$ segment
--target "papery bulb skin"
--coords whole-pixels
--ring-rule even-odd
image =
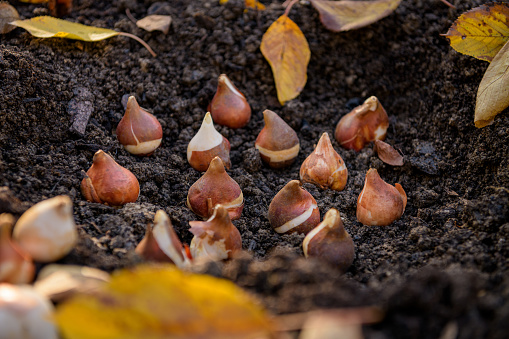
[[[209,110],[215,123],[235,129],[243,127],[249,122],[251,115],[251,108],[245,97],[236,87],[225,74],[221,74],[218,79],[218,85],[216,93],[208,107]]]
[[[306,234],[314,228],[320,221],[320,216],[318,207],[316,201],[310,193],[303,188],[298,180],[292,180],[278,192],[269,205],[268,216],[269,222],[276,232],[281,234],[300,233]]]
[[[216,261],[220,260],[231,259],[234,254],[242,249],[242,241],[240,233],[236,227],[232,223],[226,208],[219,204],[214,207],[211,217],[206,221],[192,221],[189,223],[191,227],[190,230],[194,235],[190,247],[191,252],[193,259],[198,260],[206,259]]]
[[[141,156],[147,156],[152,154],[161,144],[163,134],[161,125],[155,116],[142,109],[137,102],[134,96],[129,96],[125,113],[118,125],[116,131],[117,137],[119,141],[129,153]]]
[[[390,224],[401,217],[405,209],[407,201],[407,197],[405,192],[398,182],[393,186],[383,181],[379,175],[376,169],[370,169],[366,175],[364,187],[359,196],[357,202],[357,211],[356,213],[358,221],[365,225],[372,226],[386,226]]]
[[[93,158],[93,163],[81,183],[81,190],[83,195],[87,201],[91,202],[107,204],[113,206],[119,206],[136,201],[140,192],[139,182],[132,172],[116,163],[112,157],[100,149],[95,154]]]
[[[359,152],[368,143],[374,140],[384,140],[389,124],[388,116],[381,104],[375,96],[371,96],[361,105],[357,107],[341,118],[336,127],[335,133],[335,137],[342,147],[346,149],[353,149]]]
[[[182,268],[189,267],[191,263],[186,254],[186,251],[180,240],[174,230],[170,219],[166,213],[162,210],[158,210],[154,218],[154,225],[153,229],[149,224],[147,227],[145,236],[135,249],[135,252],[146,260],[160,262],[166,262],[175,264],[177,267]]]
[[[189,190],[186,204],[193,212],[205,219],[212,215],[212,210],[215,205],[220,204],[227,209],[230,217],[233,220],[239,219],[241,215],[244,203],[243,200],[243,194],[240,187],[226,172],[222,161],[219,157],[215,157],[211,162],[209,167],[205,174],[193,184]]]
[[[303,241],[303,249],[305,257],[316,257],[326,261],[337,267],[342,273],[346,272],[353,262],[355,254],[355,250],[353,240],[346,231],[340,217],[340,213],[336,209],[332,208],[326,213],[323,221],[307,234]]]
[[[300,145],[298,137],[295,131],[282,119],[275,113],[269,110],[263,111],[265,126],[260,132],[255,142],[255,148],[258,150],[263,161],[273,168],[283,168],[291,165],[299,153]]]
[[[191,140],[187,149],[187,158],[190,165],[195,169],[201,172],[203,172],[207,170],[212,159],[217,156],[221,158],[225,167],[229,169],[231,165],[229,152],[230,152],[230,142],[214,128],[213,121],[210,113],[207,112],[200,128],[196,135]]]
[[[329,188],[333,190],[339,191],[343,190],[347,182],[348,175],[348,171],[342,158],[334,149],[327,133],[323,133],[315,149],[305,160],[301,166],[300,173],[300,178],[302,182],[308,182],[316,185],[323,189]]]
[[[33,281],[35,273],[35,267],[29,254],[14,242],[11,240],[11,232],[14,221],[14,217],[9,214],[0,214],[0,282],[4,282],[14,284],[27,284]]]
[[[67,196],[58,196],[39,202],[27,210],[18,220],[14,228],[13,234],[13,238],[19,245],[26,252],[37,262],[52,262],[60,259],[69,253],[76,244],[78,239],[77,227],[74,220],[72,208],[72,200]]]

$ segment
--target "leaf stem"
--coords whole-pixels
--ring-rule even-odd
[[[446,0],[439,0],[442,2],[446,5],[451,8],[456,9],[456,7]]]
[[[156,57],[157,54],[153,51],[151,47],[143,40],[135,35],[129,33],[123,32],[119,32],[119,35],[128,37],[133,39],[137,41],[141,44],[150,52],[153,57]]]
[[[293,6],[298,0],[292,0],[288,3],[288,0],[287,2],[284,2],[289,4],[287,4],[287,6],[285,10],[284,15],[288,16],[288,15],[290,11]]]

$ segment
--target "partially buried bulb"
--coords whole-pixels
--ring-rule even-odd
[[[226,126],[232,128],[240,128],[244,126],[248,123],[251,116],[251,109],[245,97],[235,86],[225,74],[221,74],[218,79],[218,85],[216,93],[208,107],[213,119],[217,124]]]
[[[187,152],[187,158],[190,165],[195,169],[202,172],[207,170],[212,159],[218,156],[223,162],[225,167],[229,169],[231,165],[229,152],[230,152],[230,142],[214,128],[213,121],[210,113],[207,112],[199,130],[188,145]]]
[[[320,213],[316,201],[311,194],[302,188],[298,180],[292,180],[278,192],[269,205],[268,216],[269,222],[276,232],[281,234],[290,233],[302,233],[306,234],[316,226],[320,221]]]
[[[161,125],[155,116],[144,110],[139,106],[134,96],[129,96],[125,113],[118,125],[116,130],[117,138],[127,151],[135,155],[150,155],[160,146],[163,134]]]
[[[219,157],[215,157],[211,162],[209,167],[205,174],[191,186],[188,193],[186,205],[195,213],[203,218],[207,218],[211,216],[213,207],[217,204],[221,204],[227,209],[231,219],[234,220],[240,218],[243,207],[243,195],[239,185],[226,172],[222,161]]]
[[[282,119],[275,113],[269,110],[263,111],[265,126],[260,132],[255,142],[255,147],[260,153],[261,159],[273,168],[282,168],[291,165],[299,153],[300,145],[298,137],[295,131]]]
[[[362,104],[341,118],[336,127],[335,133],[335,137],[342,147],[359,151],[368,143],[375,140],[381,140],[385,139],[386,134],[389,123],[388,117],[386,112],[379,101],[375,96],[371,96]]]
[[[214,207],[211,217],[206,221],[193,221],[189,222],[191,227],[190,230],[194,235],[190,247],[191,252],[193,259],[198,260],[208,259],[209,260],[218,260],[231,259],[234,254],[242,249],[242,241],[241,236],[238,230],[232,223],[226,208],[219,204]]]
[[[346,272],[353,262],[355,253],[353,240],[346,231],[340,218],[340,214],[336,209],[332,208],[326,213],[323,221],[310,232],[306,236],[303,241],[303,249],[305,257],[316,257],[325,260],[338,268],[342,273]]]
[[[328,188],[339,191],[343,190],[346,184],[348,175],[348,171],[342,158],[334,149],[327,133],[323,133],[315,149],[305,160],[301,166],[300,173],[300,177],[301,181],[315,184],[324,189]]]
[[[114,159],[102,150],[98,150],[93,157],[93,164],[86,173],[84,178],[81,183],[81,190],[83,195],[87,201],[106,204],[113,206],[119,206],[136,201],[139,195],[140,189],[138,181],[132,172],[116,163]]]
[[[407,201],[407,196],[401,185],[397,182],[394,187],[382,180],[376,169],[370,169],[366,175],[364,187],[359,196],[357,202],[357,217],[358,221],[365,225],[372,226],[386,226],[390,224],[401,217],[405,209]]]

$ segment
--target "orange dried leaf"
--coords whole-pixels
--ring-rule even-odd
[[[231,282],[209,276],[181,272],[171,264],[166,266],[140,266],[134,269],[124,269],[113,274],[111,280],[102,290],[91,295],[79,295],[59,305],[55,317],[57,323],[65,339],[93,339],[178,338],[269,338],[273,332],[272,325],[264,311],[242,290]]]
[[[403,156],[396,150],[390,145],[380,140],[375,140],[375,149],[379,157],[383,162],[392,166],[403,166],[404,162]]]
[[[375,22],[391,14],[399,5],[402,0],[387,0],[365,1],[347,1],[349,0],[337,1],[312,0],[311,3],[317,9],[320,14],[320,19],[324,26],[330,30],[335,32],[346,31],[363,27]]]
[[[250,8],[258,10],[265,10],[266,7],[262,4],[256,0],[245,0],[245,6],[246,8]]]
[[[35,4],[44,3],[48,2],[50,0],[19,0],[22,2],[27,3],[31,3]]]
[[[15,20],[19,19],[19,15],[17,11],[14,7],[9,4],[5,2],[0,2],[0,34],[5,34],[11,31],[16,28],[16,26],[9,24],[11,22]]]
[[[487,69],[479,86],[477,94],[474,123],[476,127],[481,128],[491,124],[495,116],[509,106],[509,43],[508,41],[497,54]]]
[[[310,58],[310,52],[308,43],[304,35],[297,25],[285,14],[275,21],[268,29],[263,36],[260,48],[261,52],[269,63],[272,69],[275,81],[278,99],[281,105],[299,95],[306,83],[307,79],[307,68]]]
[[[449,39],[451,45],[457,52],[490,62],[509,39],[509,8],[507,4],[503,3],[489,3],[475,8],[462,14],[453,24],[447,33],[443,35]]]

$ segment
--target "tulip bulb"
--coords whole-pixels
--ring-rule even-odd
[[[281,234],[298,232],[306,234],[314,228],[320,221],[320,216],[318,207],[316,201],[311,194],[302,188],[298,180],[292,180],[278,192],[269,205],[268,216],[269,222],[276,232]]]
[[[315,257],[320,258],[334,265],[342,272],[346,272],[353,262],[354,258],[354,242],[346,231],[340,218],[340,214],[336,209],[332,208],[326,213],[323,221],[311,231],[306,236],[303,241],[303,249],[305,257]]]
[[[139,106],[134,96],[129,96],[125,113],[118,125],[116,131],[117,137],[119,141],[129,153],[136,155],[150,155],[160,146],[163,134],[161,125],[155,116],[144,110]]]
[[[11,239],[11,232],[14,221],[13,215],[8,214],[0,214],[0,282],[5,282],[13,284],[28,284],[33,280],[35,273],[35,267],[29,254],[26,252]]]
[[[140,189],[138,181],[132,172],[116,163],[112,157],[100,149],[93,157],[93,164],[86,173],[84,178],[81,183],[81,187],[82,193],[86,200],[91,202],[107,204],[113,206],[119,206],[136,201],[139,195]]]
[[[41,262],[50,262],[58,260],[68,254],[76,244],[78,235],[73,215],[71,199],[67,196],[56,196],[56,197],[39,202],[27,210],[19,219],[14,227],[13,238],[19,245],[24,250],[36,261]]]
[[[335,137],[342,147],[359,151],[368,143],[374,140],[381,140],[385,139],[386,134],[389,123],[388,116],[385,110],[375,96],[371,96],[362,104],[341,118],[336,127],[335,133]]]
[[[282,168],[291,165],[299,152],[300,146],[298,137],[295,131],[282,119],[275,113],[269,110],[263,111],[265,126],[260,132],[255,142],[255,147],[260,153],[261,159],[273,168]]]
[[[194,236],[191,242],[190,248],[193,259],[199,260],[206,259],[217,261],[218,260],[230,259],[235,252],[242,250],[242,241],[241,236],[238,230],[232,223],[227,210],[224,206],[218,204],[213,209],[212,216],[206,221],[192,221],[189,223],[191,227],[190,230]]]
[[[220,157],[227,169],[229,169],[231,165],[229,152],[230,152],[230,142],[214,128],[213,121],[210,113],[207,112],[200,128],[196,135],[191,140],[187,149],[187,158],[190,165],[195,169],[202,172],[207,170],[212,159],[217,156]]]
[[[213,119],[217,124],[226,126],[234,129],[243,127],[248,123],[251,116],[251,108],[245,97],[235,86],[225,74],[221,74],[218,79],[218,85],[216,93],[211,102],[208,108],[211,114]]]
[[[323,133],[314,151],[306,158],[301,167],[300,172],[300,178],[302,182],[307,182],[315,184],[324,189],[328,188],[339,191],[343,190],[347,182],[348,172],[344,162],[341,157],[334,149],[327,133]]]
[[[229,216],[233,221],[240,218],[243,207],[243,195],[239,185],[226,173],[222,160],[216,156],[211,162],[209,167],[205,174],[193,184],[189,190],[186,204],[196,214],[204,218],[208,218],[213,214],[212,209],[216,204],[220,204],[228,210]]]
[[[0,338],[47,339],[55,339],[59,338],[56,326],[52,320],[54,309],[50,301],[36,292],[31,286],[18,286],[5,283],[0,283]]]
[[[187,257],[185,248],[183,246],[174,230],[170,219],[166,213],[162,210],[158,210],[154,218],[154,225],[153,229],[149,224],[147,227],[145,236],[136,248],[135,252],[146,260],[161,262],[165,262],[174,263],[177,267],[182,268],[188,267],[190,264],[190,258]]]
[[[359,196],[357,202],[357,217],[358,221],[365,225],[372,226],[386,226],[390,224],[401,217],[405,209],[407,201],[407,197],[405,192],[400,184],[396,182],[395,187],[388,184],[381,179],[376,169],[370,169],[366,175],[364,187]]]

